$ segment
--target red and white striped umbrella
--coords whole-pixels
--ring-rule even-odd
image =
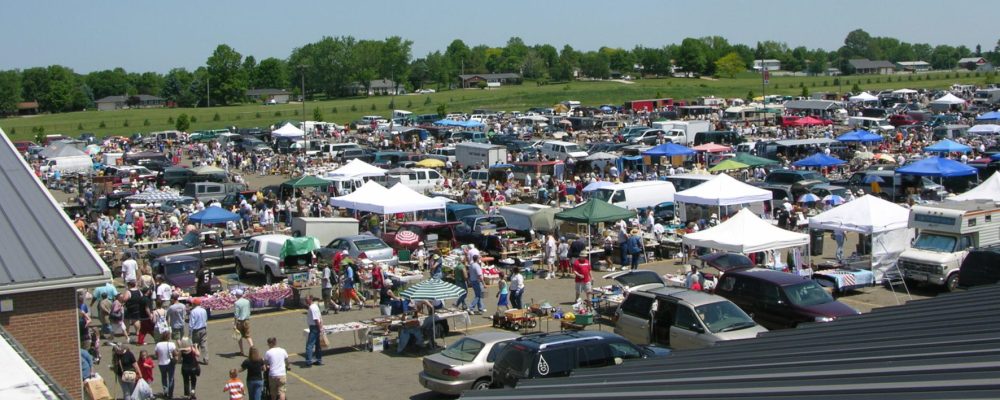
[[[403,230],[405,231],[398,231],[395,236],[397,242],[402,245],[409,245],[416,244],[419,240],[419,236],[413,232]]]

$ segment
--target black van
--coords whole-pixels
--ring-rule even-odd
[[[976,286],[997,284],[1000,280],[1000,245],[994,245],[992,246],[971,250],[960,266],[958,286],[962,288],[967,288]]]
[[[574,369],[612,366],[625,360],[661,357],[669,355],[670,351],[663,348],[638,346],[613,333],[596,331],[560,332],[527,335],[510,342],[497,357],[493,370],[493,385],[500,387],[514,388],[520,379],[550,378],[568,376]]]
[[[858,311],[834,299],[815,281],[794,274],[768,269],[753,268],[726,272],[715,289],[715,293],[732,301],[761,325],[769,329],[793,328],[804,322],[825,322],[834,320],[840,317],[859,314]]]
[[[709,143],[714,143],[724,145],[734,146],[743,142],[744,138],[734,131],[706,131],[696,133],[694,140],[694,146]]]

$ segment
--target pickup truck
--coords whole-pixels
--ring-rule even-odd
[[[153,260],[151,265],[153,273],[158,275],[162,275],[167,283],[186,292],[195,293],[197,281],[196,273],[201,265],[201,261],[196,257],[181,255],[183,256],[165,256]],[[218,278],[214,277],[211,282],[211,292],[214,293],[222,289],[222,285]]]
[[[459,243],[466,244],[473,244],[479,249],[490,254],[494,254],[498,253],[503,249],[497,233],[504,230],[508,230],[505,217],[499,215],[479,214],[464,217],[460,220],[461,224],[457,225],[455,229],[456,238]]]
[[[297,246],[291,246],[292,249],[302,250],[282,258],[282,249],[289,240],[308,240],[317,241],[311,237],[294,238],[288,235],[274,234],[269,234],[251,237],[248,242],[234,253],[236,260],[235,265],[236,273],[240,279],[245,278],[249,272],[264,274],[266,284],[271,284],[283,279],[292,273],[308,270],[310,266],[315,265],[317,260],[312,250],[319,246],[315,243],[308,245],[304,244]]]
[[[229,258],[233,256],[235,251],[243,246],[245,242],[242,237],[222,238],[216,230],[203,230],[188,232],[178,244],[153,249],[146,253],[146,257],[150,262],[161,257],[186,255],[194,257],[203,262],[207,262]]]

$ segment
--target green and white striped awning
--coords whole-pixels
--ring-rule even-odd
[[[460,287],[456,285],[436,279],[431,279],[416,284],[409,287],[400,294],[401,297],[413,300],[442,300],[460,297],[466,293],[466,289]]]

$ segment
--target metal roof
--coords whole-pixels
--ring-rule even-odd
[[[754,399],[760,398],[819,399],[876,398],[891,399],[1000,398],[1000,326],[1000,285],[994,285],[896,306],[876,309],[868,314],[846,317],[833,322],[801,325],[798,329],[766,332],[754,339],[720,342],[711,348],[674,352],[666,358],[625,363],[614,367],[578,370],[570,377],[524,381],[517,389],[469,392],[462,397],[469,399],[579,399],[602,398],[631,399],[645,398]]]
[[[36,178],[4,132],[0,130],[3,139],[0,145],[0,294],[16,293],[66,287],[88,287],[102,285],[111,278],[110,271],[83,236],[75,227],[49,193]]]

